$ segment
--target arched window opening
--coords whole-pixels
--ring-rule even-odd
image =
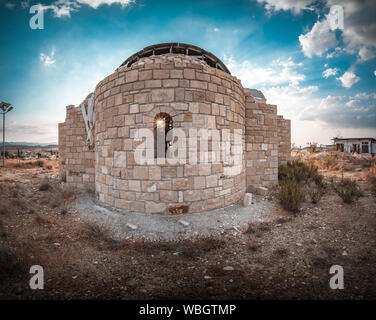
[[[166,113],[160,113],[155,116],[154,121],[154,154],[155,158],[165,158],[168,147],[172,145],[172,141],[167,140],[167,134],[173,127],[173,123],[172,119],[170,115]]]

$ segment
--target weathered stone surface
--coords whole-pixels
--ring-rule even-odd
[[[245,193],[244,197],[243,204],[245,207],[252,205],[252,195],[253,197],[252,193]]]
[[[259,187],[256,189],[256,193],[260,195],[265,196],[268,194],[268,189],[265,187],[261,187],[263,186]]]
[[[168,210],[170,214],[180,214],[187,213],[189,209],[189,205],[184,204],[181,204],[177,205],[173,205],[168,207]]]
[[[180,219],[178,222],[184,226],[189,226],[190,224],[190,223],[184,220]]]
[[[69,185],[95,190],[99,200],[117,208],[152,213],[167,212],[169,206],[188,206],[191,213],[223,207],[242,199],[246,190],[266,196],[269,187],[278,181],[278,165],[290,160],[291,123],[277,114],[275,106],[255,101],[250,92],[242,87],[240,81],[225,72],[214,69],[195,57],[167,55],[141,58],[128,68],[123,67],[100,82],[94,93],[95,97],[94,116],[96,121],[94,129],[95,148],[89,149],[86,140],[86,131],[80,107],[67,106],[66,122],[59,124],[59,173]],[[230,129],[242,129],[244,152],[239,172],[233,165],[234,160],[231,156],[228,162],[216,156],[217,162],[211,163],[213,151],[220,152],[216,137],[210,136],[207,153],[209,163],[200,163],[200,153],[195,154],[193,148],[197,146],[199,152],[204,146],[195,135],[186,139],[188,160],[185,164],[177,165],[155,163],[141,164],[136,162],[135,149],[145,145],[145,140],[137,135],[139,128],[154,129],[155,116],[160,113],[167,113],[173,118],[173,127],[187,132],[191,129]],[[246,195],[243,202],[250,204],[252,200]],[[233,148],[227,147],[226,152],[234,152]]]
[[[158,203],[149,201],[149,202],[146,203],[146,213],[165,213],[166,211],[166,204],[164,203]]]

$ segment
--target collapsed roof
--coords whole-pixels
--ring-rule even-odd
[[[137,52],[124,61],[119,67],[129,67],[135,62],[142,58],[147,57],[165,54],[169,53],[182,54],[196,57],[206,62],[210,66],[214,68],[219,69],[229,74],[231,74],[229,70],[221,60],[211,53],[199,47],[193,45],[181,43],[162,43],[149,46]]]

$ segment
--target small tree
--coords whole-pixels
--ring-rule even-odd
[[[315,153],[318,152],[318,143],[316,142],[309,142],[307,143],[308,147],[308,151],[311,153]]]

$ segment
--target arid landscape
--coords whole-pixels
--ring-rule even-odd
[[[313,176],[316,186],[309,180],[303,183],[305,192],[298,210],[285,210],[281,196],[282,177],[279,186],[269,192],[268,196],[254,196],[253,202],[268,201],[272,208],[268,214],[269,220],[262,222],[251,222],[245,230],[234,228],[223,230],[220,236],[198,236],[191,239],[171,241],[152,241],[131,237],[117,238],[104,226],[83,220],[75,205],[81,196],[92,196],[89,191],[70,188],[57,175],[58,165],[56,160],[7,160],[7,168],[0,170],[0,299],[376,299],[376,181],[375,158],[329,152],[293,154],[293,158],[318,167],[323,179]],[[43,290],[31,290],[29,286],[30,275],[29,270],[31,265],[40,265],[44,267],[45,285]],[[332,265],[341,265],[344,270],[344,290],[332,290],[329,286],[330,275],[329,270]],[[341,181],[347,177],[352,178],[359,191],[349,204],[340,198]]]

